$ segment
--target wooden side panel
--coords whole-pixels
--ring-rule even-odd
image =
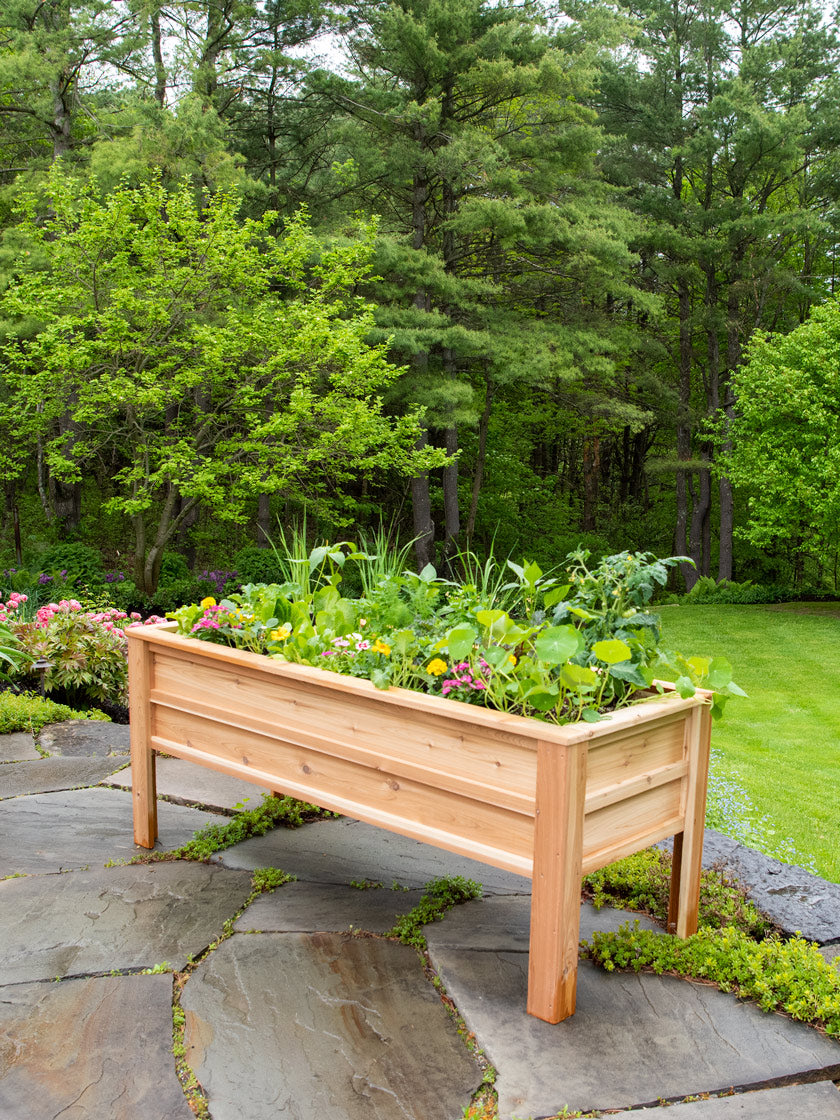
[[[268,723],[300,738],[364,749],[395,759],[402,758],[407,765],[496,788],[533,806],[535,779],[536,742],[501,731],[497,732],[421,712],[402,713],[398,708],[377,703],[378,696],[337,695],[308,682],[243,673],[232,674],[230,668],[182,660],[163,651],[156,652],[153,681],[153,698],[168,701],[178,697],[226,712],[232,722],[261,729]]]
[[[345,758],[300,744],[280,728],[270,735],[225,725],[192,713],[156,706],[154,745],[159,749],[235,775],[368,822],[381,825],[522,874],[530,874],[533,845],[533,815],[509,810],[483,799],[449,791],[419,774],[409,779],[389,768],[387,759],[373,754],[368,761]]]
[[[616,846],[631,842],[637,846],[632,850],[638,850],[653,842],[645,838],[656,834],[657,838],[673,834],[675,824],[679,826],[682,819],[682,799],[683,779],[678,779],[586,815],[583,827],[583,857],[588,869],[601,858]],[[670,828],[670,832],[662,832],[662,828]]]
[[[683,725],[685,716],[666,716],[655,723],[629,731],[603,741],[594,741],[590,748],[587,772],[587,796],[592,795],[614,784],[638,777],[658,768],[681,762],[685,758]]]

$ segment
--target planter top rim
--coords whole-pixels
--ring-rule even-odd
[[[126,632],[131,647],[135,640],[179,651],[200,659],[206,659],[312,684],[349,695],[375,697],[380,702],[483,726],[497,731],[502,730],[531,739],[565,743],[584,743],[640,724],[653,722],[658,717],[669,720],[692,709],[709,703],[711,693],[698,689],[693,697],[683,699],[674,692],[669,682],[660,682],[668,691],[611,713],[596,723],[579,722],[561,725],[398,687],[378,690],[370,680],[350,676],[313,666],[276,660],[265,655],[191,638],[174,632],[176,623],[167,622],[130,628]]]

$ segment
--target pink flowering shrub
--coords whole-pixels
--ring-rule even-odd
[[[35,662],[42,658],[51,664],[44,677],[45,692],[61,689],[79,692],[89,701],[107,701],[118,704],[127,704],[127,643],[125,631],[132,626],[165,621],[156,615],[144,621],[136,612],[130,615],[115,608],[86,611],[77,599],[65,599],[42,606],[30,621],[21,621],[19,614],[20,605],[27,600],[25,596],[12,593],[5,604],[0,604],[0,613],[23,646],[25,654],[16,675],[25,677],[33,675]]]

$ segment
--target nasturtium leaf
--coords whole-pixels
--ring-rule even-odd
[[[709,662],[707,683],[710,688],[715,689],[723,688],[731,683],[732,679],[732,667],[730,662],[725,657],[718,657]]]
[[[476,631],[472,627],[466,626],[458,626],[449,631],[447,635],[447,648],[451,658],[457,661],[461,660],[471,652],[478,636]]]
[[[599,722],[607,718],[605,715],[603,715],[593,708],[585,708],[581,714],[581,718],[584,722],[591,723]]]
[[[490,666],[496,669],[509,661],[511,654],[507,649],[499,646],[491,646],[483,650],[482,655]]]
[[[591,649],[597,658],[610,666],[631,659],[631,649],[626,643],[618,639],[609,639],[596,642]]]
[[[502,610],[482,610],[476,612],[476,618],[479,624],[489,629],[501,620],[507,617],[506,612]]]
[[[568,625],[548,628],[540,632],[535,642],[534,646],[537,657],[540,661],[553,666],[565,663],[580,650],[582,643],[582,638],[578,630],[574,626]]]
[[[544,687],[538,687],[529,691],[526,696],[527,702],[540,711],[549,711],[557,704],[558,698],[558,690]]]
[[[591,668],[570,663],[564,666],[560,675],[561,681],[565,687],[578,691],[591,691],[595,685],[597,677]]]
[[[675,687],[677,691],[682,698],[688,698],[694,695],[696,690],[691,680],[685,676],[680,676],[675,683]]]
[[[704,679],[708,673],[710,668],[710,660],[704,657],[694,656],[686,659],[687,664],[700,680]]]

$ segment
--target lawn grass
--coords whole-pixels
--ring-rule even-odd
[[[723,721],[715,723],[712,738],[718,776],[745,790],[759,817],[766,817],[763,827],[772,853],[806,865],[826,879],[840,883],[840,661],[834,652],[840,638],[840,604],[797,603],[767,606],[668,606],[660,608],[665,645],[689,654],[725,655],[733,664],[735,681],[749,693],[749,699],[729,701]],[[796,851],[780,852],[788,840]]]

